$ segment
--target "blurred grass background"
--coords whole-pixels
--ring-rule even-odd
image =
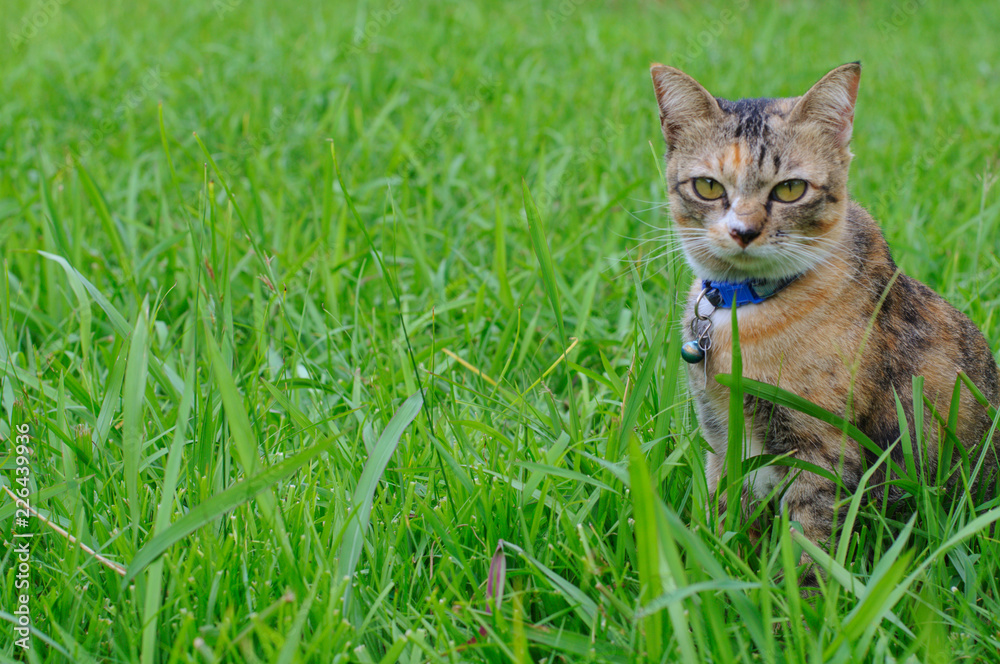
[[[704,509],[700,438],[677,362],[679,305],[691,276],[671,244],[659,168],[662,146],[647,65],[654,61],[680,66],[720,97],[798,95],[836,64],[860,59],[864,66],[853,141],[852,192],[880,220],[902,269],[943,293],[1000,346],[1000,210],[995,183],[1000,145],[1000,12],[981,2],[601,3],[269,3],[233,0],[188,4],[13,0],[2,9],[0,124],[0,401],[3,439],[22,421],[33,426],[32,505],[45,517],[135,576],[128,581],[34,517],[31,651],[15,647],[13,625],[0,620],[0,659],[35,661],[890,661],[994,658],[998,647],[998,546],[972,505],[948,506],[930,488],[907,503],[919,516],[899,542],[908,515],[861,508],[859,529],[835,562],[843,568],[813,605],[799,602],[794,580],[795,543],[777,526],[756,551],[741,531],[718,537]],[[508,542],[503,605],[487,611],[487,578],[499,541]],[[9,547],[0,561],[0,618],[12,620],[16,564]],[[136,566],[137,554],[166,531],[166,553],[157,563]],[[544,236],[529,234],[522,180],[537,204]],[[14,504],[0,493],[3,540],[12,543]],[[396,447],[383,475],[371,462],[382,441]],[[5,482],[16,488],[11,445],[0,452]],[[331,138],[356,218],[335,175]],[[416,393],[424,404],[418,416],[403,402]],[[190,533],[166,528],[182,518],[193,524]],[[370,528],[349,516],[368,509]]]

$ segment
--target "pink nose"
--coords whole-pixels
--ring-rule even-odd
[[[760,231],[755,229],[742,229],[731,228],[730,233],[731,237],[743,248],[745,248],[756,238],[760,235]]]

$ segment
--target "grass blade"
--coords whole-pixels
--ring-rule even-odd
[[[209,357],[216,383],[220,392],[237,460],[248,478],[256,475],[261,465],[257,448],[257,440],[244,407],[243,398],[239,393],[232,375],[212,334],[206,318],[205,329],[205,351]],[[258,500],[262,514],[274,530],[288,563],[294,565],[294,558],[278,505],[274,494],[264,490]]]
[[[326,571],[320,567],[317,572],[306,598],[298,609],[290,630],[287,634],[276,662],[278,664],[288,664],[295,660],[296,651],[301,641],[303,629],[308,619],[310,610],[320,588],[320,581]]]
[[[593,623],[598,613],[598,608],[596,603],[575,585],[545,565],[520,547],[506,540],[504,546],[519,553],[535,567],[539,570],[560,593],[584,622],[589,625]]]
[[[743,482],[742,469],[744,453],[744,402],[742,376],[742,359],[739,338],[737,307],[733,306],[731,310],[731,330],[732,340],[731,363],[731,376],[737,378],[729,385],[728,438],[725,460],[726,478],[726,498],[725,531],[736,531],[741,508]]]
[[[129,506],[133,544],[137,542],[141,523],[138,487],[139,468],[143,435],[143,414],[148,362],[148,301],[144,301],[131,337],[122,393],[123,426],[122,433],[123,457],[123,470]]]
[[[640,606],[645,607],[663,592],[663,580],[661,576],[661,556],[658,545],[659,541],[652,482],[636,437],[631,434],[628,445],[630,460],[629,464],[638,568]],[[663,648],[662,615],[658,612],[650,611],[643,616],[646,650],[646,655],[652,662],[661,661]],[[671,618],[678,605],[674,604],[667,606],[671,611]],[[647,365],[654,363],[647,359]]]
[[[405,430],[419,414],[423,403],[421,391],[417,391],[401,405],[379,437],[374,449],[366,463],[353,495],[351,511],[351,520],[347,526],[338,555],[338,578],[352,578],[360,558],[365,534],[368,527],[375,490]],[[345,615],[351,600],[351,583],[347,582],[344,592]]]
[[[795,394],[781,388],[744,377],[738,381],[728,374],[716,375],[716,381],[729,388],[737,382],[741,383],[744,392],[782,406],[810,415],[839,429],[877,456],[882,454],[883,450],[857,427],[841,417],[822,408]],[[909,480],[897,480],[897,484],[911,493],[918,489],[918,484]],[[902,479],[908,476],[890,457],[887,461],[892,471]]]
[[[998,412],[998,410],[992,406],[983,394],[967,374],[963,371],[959,371],[958,376],[970,391],[979,404],[987,408],[990,419],[996,419]]]
[[[567,341],[563,321],[559,290],[552,259],[541,218],[526,183],[522,179],[522,191],[527,219],[529,234],[534,252],[538,261],[542,277],[543,288],[551,304],[556,321],[561,343],[565,346]]]
[[[663,346],[666,330],[664,333],[654,336],[647,351],[646,359],[625,404],[620,427],[617,433],[617,443],[612,449],[609,441],[608,462],[618,463],[618,454],[625,451],[640,411],[655,370],[656,361],[660,354]]]
[[[121,583],[122,589],[166,550],[192,533],[268,489],[274,484],[290,476],[332,445],[334,438],[331,437],[251,477],[237,483],[210,498],[192,509],[162,532],[155,536],[136,553],[131,562]]]
[[[117,334],[126,339],[130,336],[132,329],[125,318],[111,303],[103,293],[99,290],[63,257],[39,250],[38,254],[59,264],[64,270],[70,281],[76,281],[82,285],[107,316],[112,327]],[[173,378],[172,373],[165,370],[162,361],[155,356],[150,356],[149,370],[158,383],[168,394],[172,398],[177,398],[179,391],[183,386],[180,381]]]
[[[560,294],[554,266],[545,233],[543,222],[525,181],[522,179],[522,193],[531,242],[541,271],[543,288],[551,304],[556,321],[559,338],[563,348],[567,348],[567,340],[560,301]],[[580,427],[578,411],[575,401],[575,389],[568,390],[570,416],[573,441],[580,440]],[[567,374],[570,369],[566,368]]]
[[[188,422],[195,391],[195,363],[191,362],[177,415],[173,439],[168,455],[162,490],[153,529],[154,538],[168,528],[171,510],[176,492],[183,452],[183,445],[187,436]],[[162,587],[163,559],[157,559],[149,566],[145,591],[144,610],[144,624],[142,637],[141,664],[155,664],[155,649],[158,619],[163,597]]]

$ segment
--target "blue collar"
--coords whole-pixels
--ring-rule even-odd
[[[796,275],[780,280],[752,280],[740,282],[732,282],[703,280],[702,285],[705,290],[705,298],[714,306],[718,308],[727,308],[738,307],[748,304],[758,304],[782,290],[801,275]]]

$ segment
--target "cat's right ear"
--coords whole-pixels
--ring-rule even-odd
[[[673,147],[681,130],[686,126],[697,120],[717,120],[722,113],[717,101],[705,88],[692,78],[678,69],[660,64],[652,64],[650,71],[659,108],[662,132],[669,150]]]

